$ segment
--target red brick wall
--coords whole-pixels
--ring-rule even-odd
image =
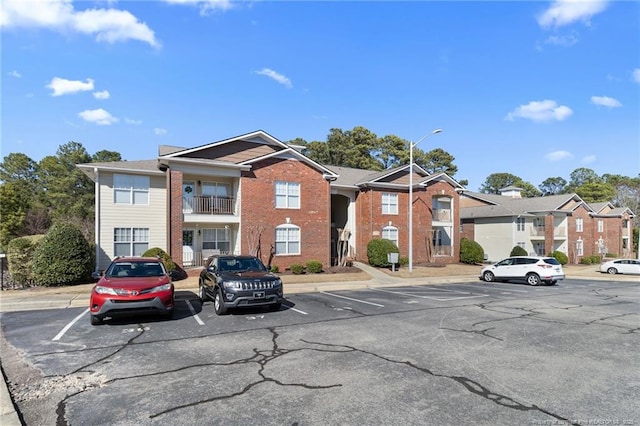
[[[359,225],[356,246],[357,260],[367,263],[367,245],[372,238],[381,238],[382,228],[390,224],[398,228],[399,238],[399,248],[401,256],[408,256],[408,234],[409,230],[408,221],[409,212],[408,199],[408,191],[397,191],[398,197],[398,214],[382,214],[382,193],[394,193],[392,189],[363,189],[356,198],[356,214]],[[432,197],[446,195],[453,199],[452,205],[454,212],[452,224],[453,229],[454,243],[452,256],[439,256],[434,259],[439,263],[459,263],[459,209],[458,205],[459,195],[452,186],[444,182],[437,182],[426,188],[416,188],[413,192],[413,263],[428,262],[427,244],[432,238]]]
[[[182,249],[183,245],[182,238],[182,225],[183,221],[182,204],[182,195],[183,173],[178,171],[169,170],[167,174],[168,184],[168,198],[169,220],[167,225],[168,231],[168,253],[176,264],[182,265]]]
[[[290,224],[300,227],[301,239],[301,255],[279,255],[274,257],[271,264],[278,266],[281,271],[288,268],[294,263],[305,265],[308,260],[318,260],[326,267],[330,266],[330,224],[330,183],[324,179],[321,172],[300,161],[272,158],[253,164],[251,171],[242,173],[241,182],[241,202],[242,216],[241,231],[242,239],[240,243],[242,254],[250,251],[248,236],[253,232],[261,228],[261,258],[265,264],[269,261],[270,246],[275,245],[275,227],[287,223],[288,217]],[[300,209],[275,209],[275,184],[276,180],[300,183]]]
[[[577,208],[568,219],[568,243],[569,253],[567,253],[570,263],[580,263],[582,257],[593,255],[597,253],[593,238],[593,229],[594,223],[587,209],[582,206]],[[578,257],[576,249],[578,238],[582,239],[583,245],[583,255]],[[582,218],[583,226],[582,232],[578,232],[576,223],[578,218]]]

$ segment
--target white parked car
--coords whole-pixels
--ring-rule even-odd
[[[565,276],[562,265],[553,257],[523,256],[513,256],[491,265],[483,268],[480,274],[480,279],[487,282],[498,281],[524,281],[529,284],[535,286],[544,282],[550,285],[556,284],[556,282],[565,278]]]
[[[615,274],[640,274],[640,260],[634,259],[615,259],[602,263],[600,266],[600,272],[604,273]]]

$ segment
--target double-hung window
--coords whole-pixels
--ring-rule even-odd
[[[583,232],[583,218],[576,218],[576,232]]]
[[[582,240],[580,238],[576,243],[576,252],[577,256],[583,256],[584,250],[584,245]]]
[[[114,256],[140,256],[149,249],[149,228],[137,228],[124,227],[120,228],[114,228]]]
[[[599,219],[597,223],[597,227],[598,231],[596,231],[601,233],[604,232],[604,223],[602,219]]]
[[[149,192],[150,180],[148,176],[114,174],[114,203],[117,204],[140,205],[149,205]]]
[[[516,219],[517,231],[524,231],[525,229],[525,218],[521,217],[517,218]]]
[[[393,242],[398,246],[398,228],[393,226],[387,226],[382,229],[382,237],[383,239],[387,239]]]
[[[300,184],[295,182],[275,181],[275,198],[276,208],[300,209]]]
[[[230,253],[230,245],[229,230],[225,228],[207,228],[202,230],[202,249],[205,250],[218,249],[222,253]]]
[[[398,214],[398,194],[394,193],[382,193],[382,214]]]
[[[300,227],[293,225],[287,224],[276,227],[275,232],[275,255],[299,255],[301,243],[300,240]]]

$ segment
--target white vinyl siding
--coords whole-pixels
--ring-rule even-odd
[[[300,183],[277,181],[275,183],[275,204],[277,208],[300,209]]]
[[[114,233],[114,228],[149,228],[149,247],[158,247],[167,250],[166,193],[165,187],[167,178],[164,174],[160,175],[146,176],[149,180],[148,205],[118,204],[114,202],[113,174],[101,172],[99,176],[100,181],[99,194],[95,203],[100,205],[99,238],[99,244],[102,249],[98,263],[100,269],[105,269],[115,256]]]
[[[300,248],[301,244],[300,237],[300,228],[293,225],[281,225],[275,228],[275,255],[296,255],[300,254]]]
[[[149,193],[150,181],[149,176],[130,175],[120,174],[114,174],[113,177],[114,199],[114,204],[145,205],[149,205]]]
[[[382,214],[398,214],[398,194],[392,193],[382,193]]]

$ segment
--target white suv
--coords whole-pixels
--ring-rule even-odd
[[[551,257],[517,256],[507,258],[487,267],[483,268],[480,274],[480,279],[487,282],[498,281],[517,281],[521,280],[525,281],[529,284],[535,286],[544,282],[550,285],[554,285],[557,281],[565,278],[562,266],[555,258]]]

